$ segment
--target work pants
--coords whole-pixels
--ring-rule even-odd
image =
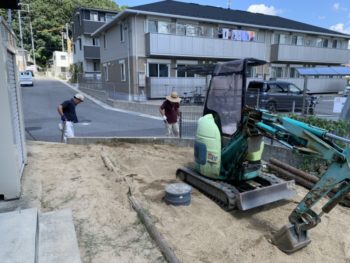
[[[167,132],[167,136],[172,137],[179,137],[179,126],[177,121],[176,123],[172,123],[172,124],[167,123],[165,124],[166,126]]]

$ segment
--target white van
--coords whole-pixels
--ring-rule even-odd
[[[21,86],[34,86],[33,80],[33,76],[31,72],[32,71],[21,71],[19,74],[19,81]]]

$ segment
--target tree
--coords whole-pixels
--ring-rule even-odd
[[[58,50],[62,50],[61,36],[61,32],[65,31],[65,24],[71,22],[72,20],[74,10],[78,7],[98,8],[110,10],[120,10],[117,4],[112,0],[22,0],[21,16],[24,48],[27,50],[31,50],[31,39],[29,21],[32,21],[35,49],[35,56],[37,64],[42,67],[46,67],[49,60],[52,56],[53,51]],[[17,11],[12,10],[12,15],[13,21],[12,26],[19,40],[20,38]],[[0,15],[7,19],[7,12],[4,10],[0,10]],[[30,13],[26,12],[27,8],[26,4],[29,4]]]

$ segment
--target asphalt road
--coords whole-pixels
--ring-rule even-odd
[[[22,91],[23,106],[26,135],[27,139],[32,140],[60,142],[61,136],[58,126],[60,119],[57,110],[57,106],[65,100],[72,98],[76,92],[61,82],[53,79],[36,78],[33,87],[21,87]],[[151,117],[139,116],[141,114],[120,112],[113,110],[105,109],[87,98],[83,103],[79,104],[76,109],[78,118],[80,123],[75,125],[75,134],[77,137],[84,136],[101,136],[105,137],[112,136],[135,137],[142,137],[165,136],[165,129],[162,121]]]

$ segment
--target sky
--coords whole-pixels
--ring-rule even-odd
[[[260,0],[210,0],[178,0],[176,1],[189,2],[204,5],[208,5],[226,8],[228,7],[228,2],[230,1],[231,10],[232,9],[240,10],[279,16],[317,26],[333,30],[344,33],[350,34],[350,0]],[[114,0],[120,6],[134,6],[157,2],[157,0]]]

